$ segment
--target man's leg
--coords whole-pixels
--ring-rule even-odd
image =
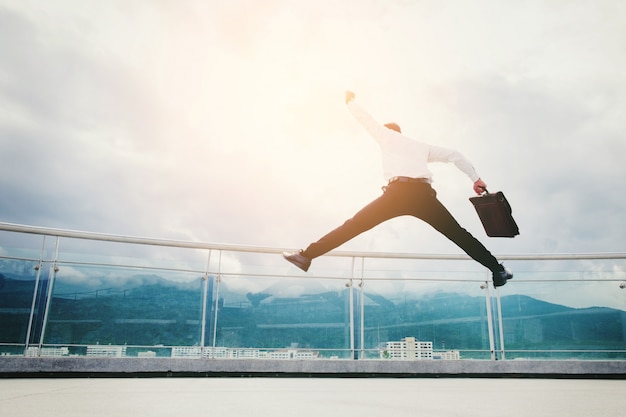
[[[424,220],[466,252],[470,257],[484,266],[492,272],[492,279],[495,287],[499,287],[505,285],[509,279],[513,279],[513,275],[509,270],[504,268],[490,252],[485,248],[483,244],[471,235],[468,231],[461,227],[457,221],[436,197],[435,190],[430,189],[428,193],[428,197],[413,205],[413,215]]]
[[[425,221],[453,242],[468,254],[473,259],[481,264],[493,272],[501,272],[504,268],[485,246],[470,234],[466,229],[462,228],[456,220],[440,201],[436,197],[436,193],[434,189],[427,202],[418,206],[414,215]]]
[[[400,215],[397,209],[397,204],[394,204],[394,194],[388,189],[384,194],[363,208],[343,224],[308,246],[305,250],[301,252],[301,255],[309,259],[313,259],[322,255],[334,249],[362,233],[387,220]]]
[[[398,202],[401,198],[400,188],[390,186],[386,187],[384,193],[378,198],[370,203],[358,212],[350,219],[315,242],[310,244],[305,250],[283,253],[284,258],[306,272],[310,266],[311,260],[324,254],[332,250],[360,234],[389,219],[404,214],[410,214],[402,211]]]

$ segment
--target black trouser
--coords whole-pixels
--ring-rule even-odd
[[[425,221],[461,248],[472,258],[492,271],[498,271],[502,269],[497,260],[485,247],[458,223],[450,213],[436,197],[436,191],[427,183],[392,182],[380,197],[371,202],[343,224],[307,247],[302,254],[307,258],[312,259],[322,255],[362,233],[387,220],[404,215],[411,215]]]

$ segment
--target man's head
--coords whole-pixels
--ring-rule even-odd
[[[401,133],[401,129],[399,125],[393,122],[391,122],[386,124],[383,126],[387,127],[387,128],[395,131]]]

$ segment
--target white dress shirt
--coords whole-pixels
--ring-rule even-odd
[[[432,173],[426,165],[431,162],[438,162],[453,163],[474,182],[480,178],[472,164],[458,151],[421,142],[390,129],[378,122],[358,104],[353,100],[348,103],[348,107],[352,114],[364,127],[377,142],[381,149],[383,168],[385,179],[388,180],[396,176],[403,176],[417,178],[424,178],[432,183]]]

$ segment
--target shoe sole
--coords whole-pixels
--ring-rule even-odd
[[[285,259],[303,271],[306,272],[308,271],[310,265],[302,264],[299,262],[293,259],[291,259],[283,254],[283,258]]]
[[[509,277],[504,280],[504,282],[498,285],[497,285],[495,281],[494,280],[494,284],[493,282],[495,288],[498,288],[503,286],[511,279],[513,279],[513,275],[512,273]]]

